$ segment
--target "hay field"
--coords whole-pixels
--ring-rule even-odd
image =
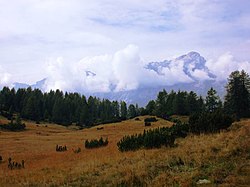
[[[80,130],[71,127],[69,128],[53,124],[41,124],[37,125],[32,122],[26,122],[26,130],[22,132],[14,132],[0,131],[0,155],[4,158],[0,165],[0,186],[195,186],[198,179],[207,179],[211,182],[210,186],[218,185],[225,186],[248,186],[250,182],[250,120],[248,119],[235,123],[229,130],[216,134],[195,136],[197,135],[190,135],[184,139],[177,139],[175,148],[168,148],[164,147],[157,149],[122,153],[118,151],[116,143],[125,135],[143,132],[144,129],[155,128],[162,126],[171,126],[172,123],[161,119],[153,124],[151,127],[144,127],[143,119],[146,117],[140,117],[141,121],[129,120],[119,123],[103,125],[104,130],[97,130],[97,127]],[[84,149],[84,142],[86,139],[101,138],[99,137],[108,138],[109,142],[107,147],[92,149]],[[18,162],[25,159],[25,169],[16,169],[10,170],[8,167],[8,159],[9,157]],[[61,145],[67,145],[68,151],[64,152],[55,152],[56,144]],[[74,153],[72,149],[76,149],[80,147],[82,151],[78,154]],[[2,117],[0,123],[6,122]]]

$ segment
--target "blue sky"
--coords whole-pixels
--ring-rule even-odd
[[[141,64],[142,63],[167,59],[193,51],[197,51],[208,60],[211,66],[212,62],[217,63],[224,55],[228,55],[227,62],[223,64],[228,66],[231,60],[232,64],[243,63],[247,66],[250,59],[250,0],[198,0],[153,0],[149,1],[141,0],[56,0],[0,0],[0,85],[9,84],[17,81],[31,83],[51,75],[50,68],[53,61],[57,64],[58,59],[62,59],[68,68],[73,66],[87,57],[93,59],[100,56],[113,55],[130,45],[136,46]],[[97,68],[103,69],[100,64]]]

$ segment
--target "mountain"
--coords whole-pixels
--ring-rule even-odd
[[[169,92],[172,90],[177,91],[179,90],[184,91],[195,91],[199,95],[206,96],[208,90],[212,87],[218,92],[219,96],[223,99],[225,93],[225,89],[226,81],[217,82],[216,77],[206,66],[206,59],[196,52],[191,52],[171,60],[166,60],[159,62],[150,62],[144,67],[146,70],[155,72],[159,76],[166,76],[166,70],[170,70],[177,67],[190,79],[189,83],[182,82],[171,85],[155,86],[157,85],[140,87],[134,90],[115,92],[116,91],[111,91],[107,93],[98,92],[94,93],[81,93],[87,96],[91,96],[90,95],[102,98],[106,98],[112,100],[124,100],[129,104],[133,103],[137,103],[141,106],[145,106],[151,99],[156,99],[158,92],[164,89]],[[14,86],[16,89],[21,88],[26,88],[31,85],[32,89],[37,88],[44,90],[46,81],[46,79],[42,79],[44,80],[39,81],[32,85],[22,84],[24,83],[15,83]],[[89,71],[85,71],[86,77],[91,78],[97,76],[95,72]],[[110,84],[109,88],[115,88],[117,85]]]
[[[209,79],[214,79],[217,77],[213,74],[212,74],[206,66],[206,61],[199,53],[195,52],[191,52],[189,53],[181,56],[173,60],[165,60],[161,62],[151,62],[145,66],[146,69],[155,71],[157,74],[162,76],[164,75],[163,70],[166,68],[171,69],[171,67],[175,66],[173,65],[178,66],[178,64],[183,63],[183,72],[190,78],[195,81],[199,81],[199,79],[198,78],[194,76],[194,74],[197,70],[206,73]]]
[[[36,82],[35,84],[30,85],[28,84],[15,82],[13,87],[16,89],[25,88],[31,87],[33,89],[37,89],[44,90],[44,86],[46,81],[46,78],[45,78],[41,80]]]

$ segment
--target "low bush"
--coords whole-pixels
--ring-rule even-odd
[[[175,139],[178,138],[182,137],[183,138],[187,136],[189,128],[187,124],[179,122],[179,123],[175,124],[169,128],[170,127],[164,127],[155,129],[151,129],[142,133],[129,136],[124,136],[117,144],[118,148],[121,152],[128,151],[133,151],[137,150],[141,148],[151,149],[152,148],[159,148],[162,146],[166,146],[170,147],[174,146]]]
[[[21,120],[19,116],[17,116],[16,121],[15,119],[15,123],[12,119],[10,123],[2,125],[0,125],[0,128],[7,130],[14,131],[21,131],[25,129],[26,127],[26,125],[25,124],[21,122]]]
[[[98,139],[89,140],[91,141],[87,140],[85,142],[85,148],[89,148],[88,149],[92,148],[96,148],[106,146],[108,145],[108,139],[106,138],[105,142],[102,137],[98,140]]]
[[[233,122],[233,118],[229,115],[226,114],[219,110],[219,111],[214,112],[210,113],[208,112],[198,113],[190,116],[189,123],[189,128],[190,132],[197,134],[204,133],[213,133],[218,132],[223,129],[228,129],[226,128],[230,127]]]

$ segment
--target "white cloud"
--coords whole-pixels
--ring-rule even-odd
[[[3,66],[2,68],[0,64],[0,87],[6,86],[10,86],[11,84],[11,74],[7,72],[3,69]]]
[[[141,86],[145,86],[170,85],[182,82],[190,82],[194,81],[183,72],[183,62],[172,64],[171,69],[165,68],[161,71],[165,74],[160,76],[156,72],[148,70],[144,68],[145,63],[140,56],[138,47],[134,45],[128,45],[126,48],[117,52],[112,55],[105,55],[89,57],[84,58],[78,62],[74,63],[66,63],[62,58],[58,58],[49,62],[47,68],[47,78],[45,90],[56,89],[60,89],[66,91],[70,91],[101,92],[133,90]],[[89,71],[92,72],[91,75],[87,75]]]
[[[242,61],[242,62],[235,60],[232,54],[228,52],[220,56],[219,56],[217,60],[208,60],[206,64],[207,66],[211,71],[213,73],[217,76],[217,79],[218,81],[225,80],[229,77],[230,73],[236,70],[240,70],[244,69],[247,73],[250,73],[250,62],[246,61]]]
[[[202,81],[207,80],[211,80],[211,79],[208,74],[208,73],[202,70],[197,69],[192,72],[192,76],[196,78],[198,80]]]
[[[136,44],[140,49],[141,56],[145,61],[160,60],[165,59],[171,56],[183,54],[192,50],[198,51],[203,55],[212,58],[221,54],[225,51],[231,51],[234,56],[245,60],[249,58],[249,41],[249,19],[249,11],[250,1],[244,0],[233,1],[233,0],[224,1],[198,0],[200,1],[188,0],[161,0],[144,2],[144,0],[101,0],[103,1],[95,0],[90,1],[84,0],[30,0],[22,1],[16,0],[0,1],[0,7],[5,7],[0,10],[0,57],[1,61],[8,69],[16,81],[33,82],[37,81],[37,77],[44,77],[44,71],[41,71],[39,67],[43,66],[44,59],[62,56],[65,62],[69,63],[78,61],[82,56],[92,56],[89,60],[92,61],[92,57],[102,58],[101,54],[115,54],[117,50],[131,43]],[[123,87],[132,88],[137,86],[138,82],[134,80],[132,84],[127,82],[121,81],[122,77],[119,77],[119,87]],[[97,77],[90,80],[84,78],[85,86],[91,84],[94,79],[98,82]],[[61,80],[58,84],[62,87],[68,87]],[[115,81],[112,78],[106,80],[105,84]],[[166,82],[173,82],[170,77]],[[108,89],[105,85],[103,91]],[[71,64],[73,67],[76,63]],[[100,65],[98,68],[103,69]],[[187,79],[183,77],[180,79]],[[156,81],[162,81],[158,79]]]

